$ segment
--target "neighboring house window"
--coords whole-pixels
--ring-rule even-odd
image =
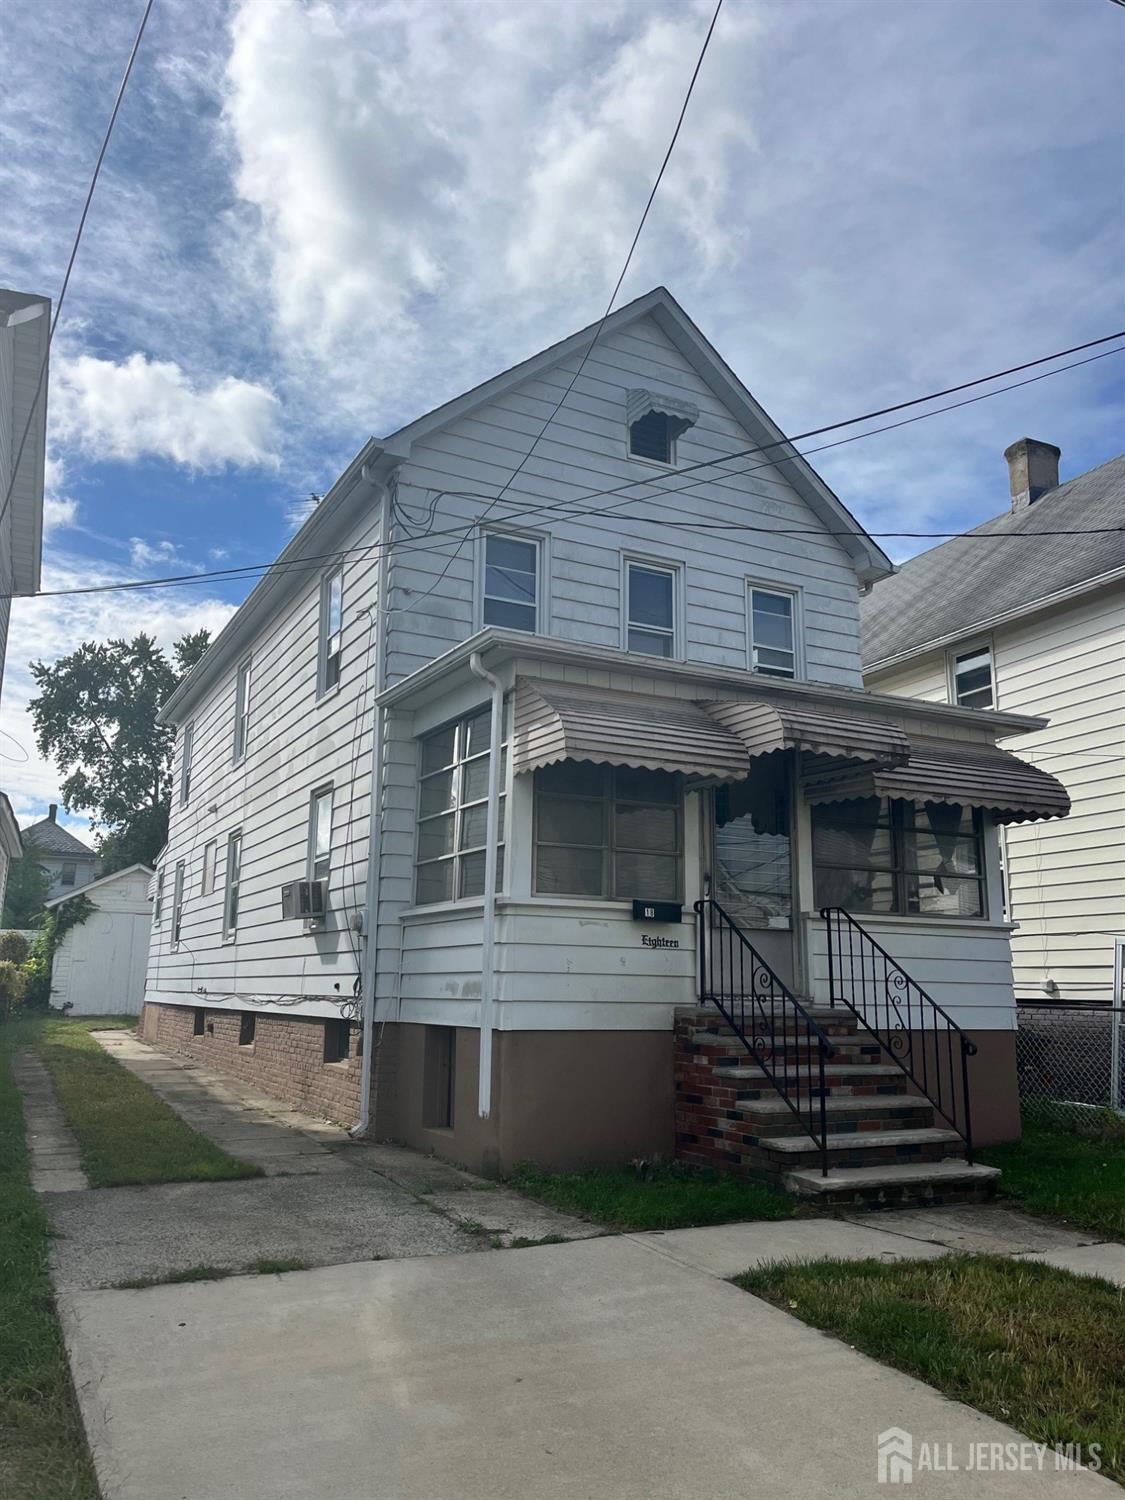
[[[234,734],[234,761],[240,761],[246,753],[248,737],[251,682],[251,659],[247,658],[237,669]]]
[[[416,902],[423,904],[483,895],[484,890],[485,852],[490,751],[491,711],[487,708],[422,738],[416,880]],[[497,888],[502,886],[505,798],[501,795],[500,806]]]
[[[325,577],[322,583],[319,654],[319,693],[326,693],[339,683],[342,663],[343,612],[342,604],[343,569],[341,565]]]
[[[668,658],[676,655],[675,627],[677,574],[675,569],[631,561],[626,561],[626,615],[625,648],[630,651]]]
[[[953,656],[951,666],[954,701],[961,706],[985,709],[994,707],[995,701],[993,674],[993,661],[991,648],[987,644]]]
[[[182,747],[180,800],[182,805],[189,804],[191,781],[193,749],[194,727],[193,722],[185,725]]]
[[[77,864],[74,862],[66,862],[61,865],[60,881],[60,885],[67,888],[75,886],[77,877]]]
[[[153,925],[159,925],[162,919],[163,909],[164,871],[160,870],[157,875],[156,880],[153,914]]]
[[[215,888],[215,878],[217,847],[216,841],[212,840],[205,843],[203,848],[202,867],[201,894],[205,896],[213,893]]]
[[[171,945],[173,949],[178,948],[181,938],[185,875],[185,863],[181,861],[175,865],[174,882]]]
[[[333,810],[333,789],[328,787],[313,792],[310,799],[310,808],[308,850],[308,879],[318,881],[327,881],[330,872]]]
[[[240,829],[229,834],[227,843],[226,876],[224,908],[224,934],[228,939],[234,936],[237,929],[241,875],[242,843],[242,834]]]
[[[750,590],[750,623],[751,669],[763,675],[793,679],[798,675],[796,607],[796,598],[792,593],[752,586]]]
[[[595,765],[584,762],[564,762],[535,772],[535,894],[566,895],[611,899],[680,900],[682,887],[683,838],[681,785],[677,776],[667,772]]]
[[[930,916],[981,917],[986,912],[981,814],[954,805],[868,798],[813,806],[812,810],[815,899],[816,907],[840,907],[853,912]]]
[[[502,533],[486,533],[484,539],[482,624],[536,633],[538,625],[540,547],[537,541]]]

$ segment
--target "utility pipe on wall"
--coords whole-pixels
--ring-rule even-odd
[[[486,828],[480,1007],[480,1041],[478,1111],[482,1119],[490,1118],[492,1075],[492,1043],[494,1019],[494,941],[499,828],[500,763],[503,732],[504,690],[499,678],[485,669],[479,652],[472,652],[469,665],[474,675],[489,684],[492,690],[489,773]]]

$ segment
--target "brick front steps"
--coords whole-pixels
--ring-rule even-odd
[[[825,1067],[828,1177],[821,1176],[821,1154],[813,1139],[713,1006],[677,1010],[675,1030],[676,1153],[683,1162],[765,1179],[824,1205],[874,1207],[978,1201],[993,1195],[997,1170],[966,1163],[963,1140],[911,1086],[906,1076],[845,1010],[816,1010],[809,1012],[828,1035],[835,1054]],[[802,1058],[800,1106],[816,1098],[819,1084],[814,1055],[791,1033],[783,1039]],[[806,1076],[806,1059],[815,1064]]]

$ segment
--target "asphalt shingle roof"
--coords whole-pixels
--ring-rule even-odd
[[[1056,487],[1022,510],[1006,512],[978,526],[967,537],[950,540],[903,564],[897,574],[879,582],[861,601],[862,655],[865,668],[940,639],[967,634],[1001,615],[1125,565],[1125,454]],[[1119,534],[1051,536],[1037,534],[1121,526]],[[1017,539],[991,543],[972,539],[983,535]]]
[[[78,859],[84,858],[92,860],[96,858],[96,852],[56,822],[47,818],[21,831],[25,846],[35,846],[41,853]]]

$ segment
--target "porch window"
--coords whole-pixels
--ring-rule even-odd
[[[540,551],[538,541],[500,533],[487,533],[484,537],[484,566],[482,624],[491,625],[535,633],[537,628]]]
[[[817,907],[836,906],[858,913],[961,917],[982,917],[985,913],[982,825],[979,811],[945,804],[866,798],[812,807],[814,870]]]
[[[676,656],[675,626],[677,574],[675,569],[627,561],[626,566],[626,589],[627,605],[625,646],[628,651],[668,658]]]
[[[568,895],[609,899],[680,900],[682,887],[683,832],[682,825],[682,789],[679,777],[667,772],[595,765],[584,762],[564,762],[535,772],[535,894]]]
[[[422,738],[415,898],[418,905],[479,896],[484,894],[485,852],[490,751],[491,711],[487,708]],[[504,853],[505,798],[501,795],[496,889],[501,889]],[[503,786],[506,752],[502,751],[501,782]]]
[[[985,645],[956,655],[952,658],[951,669],[955,702],[960,706],[988,709],[995,707],[992,652],[990,646]]]

